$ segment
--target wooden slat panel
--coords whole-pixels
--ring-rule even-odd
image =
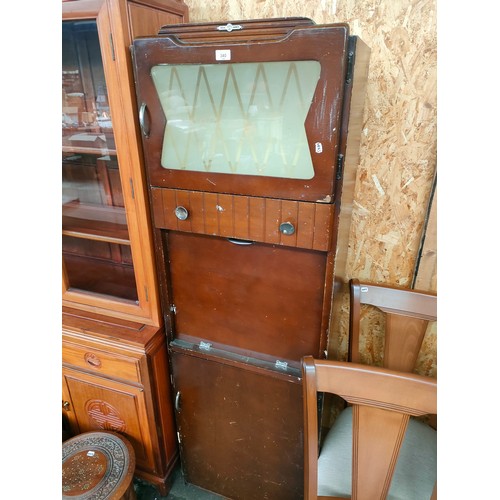
[[[218,202],[217,197],[218,195],[214,193],[201,193],[201,196],[203,196],[204,214],[205,234],[220,235],[219,225],[219,221],[217,217],[216,207]],[[191,214],[190,217],[197,217],[197,214]],[[193,193],[197,196],[200,196],[200,193]]]
[[[280,238],[279,227],[281,216],[281,200],[267,199],[265,201],[266,212],[265,210],[265,241],[269,243],[280,244]]]
[[[265,199],[259,198],[249,198],[249,239],[257,241],[265,241],[265,225],[261,222],[265,220],[266,206]]]
[[[173,206],[165,207],[167,210],[173,212],[176,207],[183,207],[187,209],[190,214],[192,211],[190,200],[190,195],[189,191],[175,190],[175,205]],[[176,218],[177,224],[177,229],[184,231],[192,232],[192,217],[187,216],[189,217],[185,220],[180,220]]]
[[[161,198],[162,202],[163,216],[163,220],[166,227],[177,227],[177,219],[175,216],[174,209],[176,206],[176,199],[175,192],[170,190],[164,190],[160,192],[164,195]],[[155,206],[153,206],[154,211],[155,215],[155,223],[158,227],[158,223],[156,221],[156,215],[157,211]],[[155,204],[155,191],[153,191],[153,204]]]
[[[205,233],[206,229],[205,224],[205,212],[206,208],[204,202],[203,193],[196,193],[192,192],[190,198],[190,209],[191,227],[193,232],[198,233]]]
[[[235,230],[234,237],[242,239],[250,239],[249,233],[248,216],[248,197],[242,197],[236,196],[233,201],[235,221],[234,228]]]
[[[297,230],[298,208],[299,203],[293,201],[283,200],[281,208],[281,219],[278,225],[282,223],[287,222],[291,223],[295,228],[295,232],[292,234],[284,234],[280,232],[280,244],[291,246],[297,246]]]
[[[314,227],[316,207],[314,204],[302,203],[299,206],[297,221],[297,246],[308,248],[313,248],[314,231]]]
[[[333,223],[333,210],[326,205],[316,204],[314,231],[314,236],[313,249],[320,250],[324,249],[326,245],[329,245],[331,240],[331,234]]]
[[[235,220],[233,210],[233,197],[229,195],[221,194],[217,194],[218,201],[215,207],[213,207],[214,210],[219,222],[219,235],[226,237],[234,237],[234,222]]]
[[[330,204],[303,202],[222,194],[159,188],[152,188],[153,211],[156,227],[167,229],[263,242],[265,243],[323,251],[328,251],[331,244],[334,205]],[[291,235],[280,234],[279,227],[282,222],[291,222],[297,230]],[[179,206],[185,207],[189,213],[187,220],[181,221],[176,218],[174,210]]]

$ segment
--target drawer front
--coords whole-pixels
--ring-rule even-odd
[[[141,376],[139,363],[139,359],[120,355],[95,349],[85,347],[70,343],[63,342],[63,348],[62,353],[63,363],[84,369],[91,372],[102,375],[134,382],[141,382]]]
[[[203,192],[160,188],[151,188],[155,228],[159,228],[245,240],[323,251],[330,249],[333,226],[334,205],[330,204],[314,203]]]

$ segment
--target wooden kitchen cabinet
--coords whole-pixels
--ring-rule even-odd
[[[177,459],[178,453],[169,376],[169,369],[163,329],[124,320],[115,320],[104,323],[98,316],[66,308],[63,315],[63,412],[73,435],[93,430],[109,430],[121,433],[128,439],[134,448],[136,459],[136,475],[152,483],[166,496],[169,488],[168,477]]]
[[[163,26],[158,36],[136,38],[133,49],[138,111],[151,205],[157,267],[170,356],[182,468],[187,481],[229,498],[243,500],[285,500],[303,498],[303,429],[300,361],[303,356],[325,357],[343,286],[353,194],[359,155],[359,142],[370,49],[343,24],[317,25],[306,17]]]

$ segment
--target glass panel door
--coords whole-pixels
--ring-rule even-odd
[[[227,64],[175,65],[162,64],[153,67],[151,73],[166,120],[166,124],[161,159],[161,166],[168,169],[300,179],[310,179],[315,175],[304,124],[319,79],[321,67],[319,61],[274,61],[276,62]]]
[[[95,293],[132,301],[138,300],[118,162],[97,29],[96,20],[63,21],[62,60],[62,220],[63,234],[62,238],[63,260],[70,290]]]

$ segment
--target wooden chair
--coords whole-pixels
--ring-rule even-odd
[[[360,318],[361,304],[367,304],[377,307],[386,314],[385,341],[383,367],[406,372],[413,372],[429,321],[437,321],[437,294],[429,292],[424,292],[401,288],[363,283],[356,279],[350,279],[350,315],[349,338],[349,360],[355,363],[360,363],[359,343],[360,331]]]
[[[410,417],[436,412],[437,379],[375,367],[346,362],[313,359],[310,355],[302,359],[304,406],[305,500],[349,498],[356,500],[380,500],[384,499],[415,500],[435,498],[436,470],[436,432],[418,420]],[[336,394],[352,405],[342,411],[326,438],[318,458],[318,429],[317,392],[326,392]]]

